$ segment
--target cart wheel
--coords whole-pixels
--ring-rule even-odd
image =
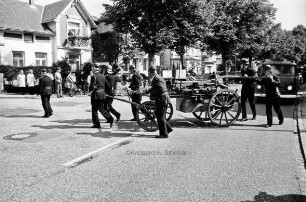
[[[173,107],[171,103],[168,103],[166,113],[166,120],[168,121],[172,118],[173,112]]]
[[[241,105],[239,97],[237,93],[229,89],[223,89],[225,90],[220,90],[215,93],[211,98],[208,105],[208,116],[212,123],[219,126],[229,126],[233,124],[238,118],[240,114],[241,109]]]
[[[155,102],[153,101],[146,101],[138,106],[138,108],[136,116],[137,122],[141,128],[142,128],[147,131],[153,132],[158,130],[158,126],[154,111],[155,111]]]

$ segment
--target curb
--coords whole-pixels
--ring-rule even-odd
[[[306,148],[306,132],[302,119],[302,113],[303,115],[302,108],[302,103],[306,102],[306,96],[305,98],[303,94],[300,98],[297,98],[297,109],[295,109],[296,111],[295,116],[297,123],[297,131],[299,138],[300,147],[304,162],[305,162],[306,158],[305,152],[304,148]]]

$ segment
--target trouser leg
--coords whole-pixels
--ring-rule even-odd
[[[280,98],[278,97],[274,99],[273,102],[274,111],[277,113],[278,117],[279,120],[283,120],[284,119],[281,108],[280,107]]]
[[[272,105],[271,101],[268,100],[268,98],[265,99],[267,99],[266,102],[266,108],[267,122],[268,125],[272,125],[273,121],[272,110]]]
[[[97,103],[92,103],[92,111],[91,109],[92,113],[92,119],[93,125],[98,126],[100,126],[100,123],[98,115],[98,108],[96,104]]]
[[[140,104],[141,102],[141,98],[142,100],[141,94],[132,94],[131,99],[132,97],[132,102],[133,102]],[[132,111],[134,119],[135,117],[136,119],[137,110],[138,106],[133,104],[131,104]]]
[[[156,101],[155,105],[156,103],[155,115],[157,119],[159,131],[160,136],[167,136],[172,130],[172,129],[169,123],[167,122],[166,117],[166,112],[167,106],[164,105],[164,104],[157,101]]]
[[[49,116],[50,114],[48,100],[48,96],[46,95],[41,95],[42,105],[44,110],[44,114],[45,116]]]
[[[51,115],[53,114],[53,110],[50,103],[50,99],[51,95],[48,95],[47,98],[47,104],[48,110],[48,114]]]
[[[247,98],[246,93],[247,92],[241,91],[241,105],[242,115],[242,119],[247,118],[246,109],[246,102]]]
[[[100,113],[104,116],[107,121],[111,123],[113,122],[113,118],[110,114],[108,110],[106,110],[104,104],[107,104],[105,103],[107,102],[103,101],[100,100],[98,105],[98,109]]]
[[[256,113],[255,100],[255,96],[254,92],[250,92],[248,98],[250,105],[251,110],[254,118],[255,116],[256,118]]]

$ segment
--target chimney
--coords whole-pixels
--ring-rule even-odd
[[[35,5],[34,0],[29,0],[29,5]]]

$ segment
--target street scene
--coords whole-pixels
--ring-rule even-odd
[[[306,3],[302,0],[290,2],[285,0],[161,0],[152,1],[136,0],[0,0],[0,202],[48,201],[98,201],[146,201],[260,202],[306,202],[306,20]]]
[[[304,197],[302,192],[304,180],[301,163],[301,153],[293,117],[294,105],[291,101],[286,101],[282,106],[285,119],[283,126],[276,124],[269,128],[264,127],[266,120],[264,103],[255,104],[258,110],[257,119],[244,122],[237,122],[229,127],[217,127],[208,121],[201,122],[189,113],[184,113],[174,110],[173,116],[170,123],[174,130],[166,141],[154,138],[155,132],[148,132],[142,129],[134,122],[128,121],[131,117],[130,105],[119,101],[114,101],[114,107],[122,114],[121,120],[110,129],[108,124],[101,120],[102,129],[91,129],[90,96],[63,97],[63,99],[51,98],[54,115],[48,119],[40,118],[43,110],[39,108],[41,102],[39,96],[30,96],[18,97],[14,95],[1,95],[1,172],[1,201],[303,201]],[[99,152],[85,156],[95,151]],[[80,160],[73,161],[83,156]]]

